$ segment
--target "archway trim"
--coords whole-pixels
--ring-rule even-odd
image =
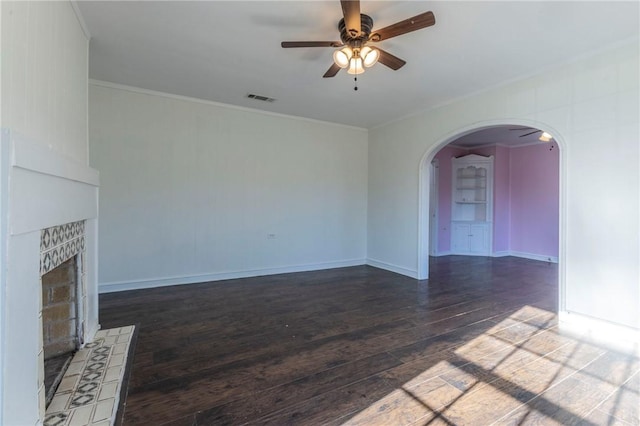
[[[418,234],[417,273],[420,280],[428,279],[429,249],[430,236],[429,231],[429,204],[430,178],[429,167],[436,154],[444,147],[455,140],[470,133],[492,127],[501,126],[518,126],[531,127],[550,133],[554,138],[559,150],[559,228],[558,241],[559,245],[558,258],[559,304],[559,311],[565,311],[566,243],[566,144],[563,136],[552,126],[546,123],[535,120],[516,118],[504,118],[471,123],[453,130],[437,138],[435,143],[428,148],[423,155],[419,165]]]

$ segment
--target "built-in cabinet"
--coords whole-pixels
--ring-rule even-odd
[[[453,254],[474,255],[490,255],[492,244],[493,198],[493,166],[494,160],[493,156],[486,157],[474,154],[452,159],[453,172],[452,185],[452,212],[451,233],[452,237],[451,248]]]

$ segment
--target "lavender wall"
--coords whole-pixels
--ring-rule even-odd
[[[510,251],[558,258],[559,198],[559,150],[555,144],[545,144],[543,145],[531,145],[515,149],[511,149],[510,174],[511,225],[510,230]]]
[[[495,145],[469,150],[448,146],[439,151],[435,157],[439,162],[439,204],[438,208],[439,220],[438,253],[450,252],[451,190],[452,181],[451,158],[473,153],[485,156],[494,155],[494,208],[493,253],[498,254],[511,253],[557,258],[558,254],[558,245],[559,159],[557,146],[550,150],[551,145],[543,144],[514,148]]]

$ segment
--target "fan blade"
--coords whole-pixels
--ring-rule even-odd
[[[351,37],[355,38],[359,36],[361,32],[361,27],[360,4],[359,0],[341,0],[341,5],[342,7],[345,25],[347,32]]]
[[[535,131],[524,134],[519,136],[519,137],[523,137],[533,134],[538,133],[543,131],[539,130],[535,130]]]
[[[532,129],[533,131],[533,128],[529,127],[521,127],[519,128],[510,128],[507,130],[514,131],[519,131]]]
[[[334,63],[327,71],[323,76],[323,78],[327,78],[334,77],[338,72],[341,68],[337,65]]]
[[[418,15],[417,15],[381,29],[373,31],[370,37],[370,41],[381,41],[417,30],[431,26],[435,24],[435,17],[431,11]]]
[[[339,47],[343,46],[343,42],[333,41],[285,41],[281,42],[281,47],[286,48],[314,47]]]
[[[406,64],[406,61],[403,60],[383,50],[376,47],[380,54],[378,61],[384,65],[394,70],[397,70]]]

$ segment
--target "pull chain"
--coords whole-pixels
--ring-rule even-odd
[[[357,91],[358,90],[357,83],[357,74],[354,78],[354,91]]]

